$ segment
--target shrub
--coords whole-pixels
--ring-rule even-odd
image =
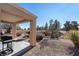
[[[58,31],[60,30],[53,30],[51,36],[51,38],[57,38],[58,39],[61,35],[62,34]]]
[[[71,32],[70,33],[70,39],[73,41],[77,40],[75,41],[79,40],[79,37],[77,36],[79,36],[77,32],[78,31],[73,31]]]
[[[22,33],[17,33],[16,36],[20,36],[21,34]]]
[[[70,39],[70,33],[68,32],[64,34],[64,39]]]
[[[6,33],[11,33],[11,28],[9,28],[11,27],[7,28]]]
[[[36,38],[37,42],[38,42],[43,39],[43,36],[41,35],[37,35]]]
[[[70,31],[66,34],[67,38],[71,40],[74,44],[75,46],[79,46],[79,32],[75,30],[72,30]]]
[[[50,31],[46,31],[42,33],[46,36],[50,36],[51,32]]]
[[[64,39],[67,39],[76,40],[78,39],[73,39],[79,36],[79,32],[75,30],[70,30],[72,31],[68,31],[68,32],[64,34]]]
[[[25,32],[28,34],[30,34],[30,31]]]
[[[74,44],[74,45],[78,47],[79,45],[79,35],[78,31],[71,31],[70,34],[70,38]]]

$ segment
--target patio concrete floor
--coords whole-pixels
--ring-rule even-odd
[[[10,56],[16,53],[29,46],[30,46],[30,43],[24,41],[20,41],[18,42],[14,42],[12,43],[13,49],[13,53],[12,53],[8,55],[5,56]],[[0,41],[0,51],[2,47],[2,46]],[[6,45],[5,46],[6,48]]]

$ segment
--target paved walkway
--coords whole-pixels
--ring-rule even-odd
[[[23,41],[18,41],[20,42],[14,42],[12,43],[13,53],[12,53],[6,56],[10,56],[16,53],[29,46],[31,45],[27,42]],[[0,41],[0,51],[2,49],[2,45]],[[6,49],[6,44],[5,47]]]
[[[57,40],[51,39],[52,40],[48,39],[48,40],[45,39],[41,41],[38,45],[28,52],[23,55],[26,56],[68,56],[79,55],[79,48],[74,47],[74,43],[73,45],[72,41],[68,40],[64,40],[64,39]]]

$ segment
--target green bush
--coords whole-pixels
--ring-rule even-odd
[[[61,34],[59,31],[60,30],[53,30],[51,36],[51,38],[58,38],[62,35]]]
[[[71,41],[78,40],[79,38],[79,31],[74,30],[70,30],[72,31],[68,31],[65,35],[64,33],[64,39],[68,39],[73,40]]]
[[[76,47],[79,47],[79,31],[75,30],[72,30],[70,31],[64,35],[65,37],[65,39],[69,39],[73,42]]]
[[[64,34],[64,39],[68,39],[69,41],[70,37],[70,33],[68,32]]]
[[[71,31],[70,34],[70,39],[73,41],[78,41],[79,39],[78,35],[79,37],[79,33],[78,32],[74,30],[75,31]]]
[[[77,31],[71,31],[70,34],[70,38],[76,47],[79,47],[79,32]]]

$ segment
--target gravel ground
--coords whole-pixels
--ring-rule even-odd
[[[78,56],[79,54],[79,48],[74,47],[74,45],[70,40],[66,40],[60,39],[61,40],[48,39],[47,38],[43,39],[39,44],[36,44],[38,45],[23,55],[26,56]]]

